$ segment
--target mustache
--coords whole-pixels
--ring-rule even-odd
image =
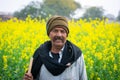
[[[53,39],[53,41],[60,40],[63,42],[64,42],[64,38],[63,37],[55,36]]]

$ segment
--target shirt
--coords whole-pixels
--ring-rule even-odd
[[[63,47],[59,52],[59,57],[58,61],[60,64],[62,57],[63,53],[62,55],[65,45]],[[50,50],[49,52],[49,56],[53,58],[53,56]]]
[[[61,74],[57,76],[53,76],[46,68],[45,65],[42,65],[39,76],[39,80],[87,80],[86,68],[85,67],[83,55],[82,56],[78,58],[78,60],[69,67]]]

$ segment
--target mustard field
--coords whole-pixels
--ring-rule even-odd
[[[81,19],[76,21],[72,20],[69,21],[70,34],[69,34],[67,39],[69,40],[78,46],[82,51],[83,52],[86,66],[88,78],[88,80],[120,80],[120,23],[116,22],[110,22],[106,19],[101,21],[98,19],[89,21],[88,23],[86,20]],[[49,40],[49,39],[46,33],[46,20],[44,19],[40,20],[32,19],[29,16],[25,21],[21,20],[17,20],[16,18],[10,20],[4,21],[0,21],[0,80],[21,80],[28,67],[30,58],[31,58],[34,53],[35,50],[45,41]]]

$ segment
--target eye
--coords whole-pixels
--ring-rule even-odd
[[[65,30],[61,30],[61,33],[66,33],[66,31]]]
[[[59,31],[55,29],[52,31],[56,33]]]

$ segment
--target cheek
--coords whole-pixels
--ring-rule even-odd
[[[68,36],[66,35],[62,36],[66,39]]]
[[[52,39],[54,38],[54,34],[49,34],[49,38]]]
[[[68,34],[63,34],[63,37],[67,38],[68,36]]]

